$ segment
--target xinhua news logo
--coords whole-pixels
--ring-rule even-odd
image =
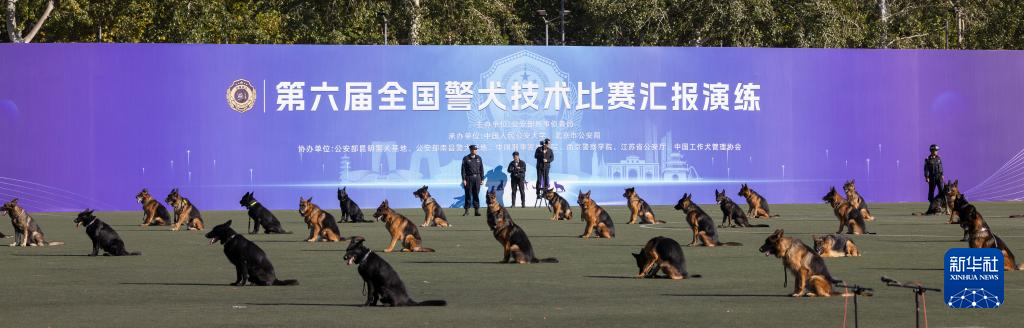
[[[952,308],[998,308],[1004,301],[1004,255],[996,248],[954,248],[947,251],[945,255],[944,293],[947,305]]]

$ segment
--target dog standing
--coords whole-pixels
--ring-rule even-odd
[[[551,220],[572,220],[572,211],[571,207],[566,199],[562,197],[553,190],[545,189],[543,192],[543,197],[548,203],[549,210],[552,210],[552,215]]]
[[[847,234],[862,234],[867,233],[865,221],[862,215],[863,212],[858,210],[841,196],[833,186],[830,190],[822,199],[833,208],[835,215],[839,222],[839,229],[834,233],[839,234],[845,229]]]
[[[674,207],[677,210],[683,211],[686,218],[685,220],[689,225],[693,233],[693,237],[691,241],[687,246],[693,246],[699,239],[701,242],[701,246],[711,247],[720,246],[742,246],[742,244],[737,242],[720,242],[714,223],[713,219],[696,204],[692,200],[692,195],[685,192],[683,196]]]
[[[327,241],[334,242],[344,241],[345,239],[341,236],[339,228],[333,216],[329,213],[320,209],[320,207],[311,202],[312,198],[306,199],[300,197],[299,208],[299,212],[303,217],[305,222],[310,230],[309,236],[305,241],[312,242],[317,242],[322,238]]]
[[[678,242],[670,238],[659,236],[649,240],[639,253],[632,253],[639,270],[637,278],[652,278],[656,277],[659,270],[663,272],[667,278],[676,279],[699,278],[701,275],[690,275],[686,269],[685,258],[682,250]]]
[[[362,244],[366,240],[359,236],[353,236],[343,258],[347,265],[357,264],[357,269],[367,288],[366,293],[367,299],[363,306],[376,306],[378,302],[388,306],[444,306],[448,303],[443,300],[434,300],[419,302],[412,300],[398,274],[387,261]]]
[[[868,209],[866,203],[858,192],[856,191],[855,180],[851,180],[844,183],[843,189],[847,197],[847,201],[857,210],[861,212],[861,216],[867,221],[874,221],[875,219]]]
[[[174,188],[169,194],[165,200],[173,208],[176,219],[171,230],[176,231],[180,230],[182,225],[186,225],[188,230],[204,230],[204,225],[203,220],[199,211],[189,200],[190,199],[181,196],[177,188]]]
[[[969,235],[968,242],[969,248],[995,248],[1000,250],[1004,256],[1004,271],[1024,270],[1024,264],[1018,266],[1015,260],[1015,256],[1003,240],[995,234],[991,230],[981,214],[977,211],[976,207],[968,202],[965,196],[961,194],[957,198],[954,204],[954,208],[958,213],[961,225],[966,225],[967,232]]]
[[[493,190],[486,194],[488,217],[488,223],[496,240],[503,246],[503,260],[499,263],[514,263],[509,261],[512,260],[518,264],[535,263],[558,263],[558,259],[552,258],[538,259],[534,254],[532,246],[525,231],[512,220],[510,215],[507,210],[496,201],[496,195]]]
[[[779,215],[771,215],[767,200],[762,196],[751,188],[746,184],[742,184],[737,196],[743,196],[748,204],[748,217],[753,218],[762,218],[779,217]]]
[[[386,198],[379,206],[373,216],[379,221],[385,222],[386,228],[391,235],[392,239],[389,245],[384,252],[392,252],[400,240],[402,244],[401,252],[434,252],[434,249],[422,247],[422,240],[417,227],[413,222],[404,216],[396,212],[390,208]]]
[[[768,256],[772,255],[783,260],[783,264],[796,278],[796,286],[791,296],[795,297],[808,296],[817,296],[828,297],[838,293],[832,290],[832,285],[842,281],[835,278],[830,274],[823,259],[808,246],[798,239],[784,236],[784,230],[778,229],[766,239],[764,243],[758,250]]]
[[[614,224],[609,214],[590,197],[591,191],[584,193],[581,190],[578,195],[578,204],[581,208],[581,219],[587,223],[583,234],[578,237],[583,238],[590,238],[596,232],[600,238],[615,238],[615,233]]]
[[[823,257],[836,257],[859,256],[861,255],[859,249],[854,242],[845,235],[839,234],[830,234],[821,236],[811,235],[815,245],[815,252]]]
[[[769,227],[769,224],[750,224],[746,215],[740,207],[740,206],[733,201],[727,196],[724,189],[720,192],[716,189],[715,191],[716,201],[720,206],[723,216],[722,222],[719,228],[732,227]]]
[[[233,230],[230,226],[233,221],[229,220],[223,224],[215,226],[205,237],[210,238],[209,245],[219,242],[223,245],[225,254],[229,261],[236,267],[236,280],[230,285],[237,286],[244,286],[248,283],[261,286],[269,286],[298,285],[298,280],[281,280],[277,279],[273,265],[262,249],[255,244]]]
[[[116,231],[110,226],[93,215],[93,210],[88,209],[79,213],[73,222],[76,224],[76,229],[84,225],[88,236],[92,242],[92,251],[88,256],[97,256],[100,248],[104,251],[104,256],[133,256],[142,255],[142,252],[130,252],[125,249],[125,244]]]
[[[261,226],[266,234],[274,233],[279,234],[287,234],[291,233],[284,230],[280,222],[272,212],[266,208],[255,199],[253,192],[246,192],[239,202],[241,206],[247,208],[247,213],[249,217],[254,223],[253,230],[249,233],[254,234],[258,234]]]
[[[6,214],[10,217],[14,231],[15,242],[9,245],[13,247],[18,246],[52,246],[63,245],[63,242],[46,242],[44,234],[37,222],[21,207],[18,204],[19,199],[15,198],[0,207],[0,215]]]
[[[428,186],[424,185],[413,193],[414,196],[421,200],[423,210],[425,214],[425,221],[421,226],[425,227],[430,226],[450,227],[450,225],[442,208],[430,194],[428,190]]]
[[[171,216],[165,206],[158,201],[144,188],[136,197],[137,202],[141,204],[144,214],[143,222],[141,226],[161,225],[171,225],[173,221],[172,221]]]
[[[357,203],[356,203],[348,196],[346,187],[338,189],[337,196],[340,204],[341,214],[341,219],[337,222],[341,223],[344,222],[361,223],[372,222],[368,220],[365,220],[362,212]]]
[[[630,219],[626,224],[635,224],[639,220],[641,224],[653,224],[666,223],[663,221],[657,220],[649,204],[637,194],[634,187],[630,187],[625,189],[623,196],[626,198],[627,204],[630,211]]]

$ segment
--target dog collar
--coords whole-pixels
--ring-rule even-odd
[[[258,201],[254,201],[248,205],[251,206],[249,207],[254,206],[258,203]]]
[[[368,251],[360,260],[360,264],[364,263],[364,262],[372,252],[373,251]]]
[[[90,223],[85,226],[85,228],[87,228],[97,222],[100,219],[95,219],[90,222]]]
[[[226,243],[230,241],[237,236],[239,235],[237,233],[233,235],[223,242]]]

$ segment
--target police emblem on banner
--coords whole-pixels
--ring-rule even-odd
[[[947,251],[945,255],[944,286],[943,290],[947,305],[952,308],[997,308],[1004,302],[1004,257],[1001,251],[995,248],[954,248]]]
[[[233,82],[227,90],[227,94],[226,95],[228,104],[231,108],[233,110],[240,113],[244,113],[252,109],[255,103],[256,95],[256,91],[252,84],[248,80],[242,79],[238,79]]]

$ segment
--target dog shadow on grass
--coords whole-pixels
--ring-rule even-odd
[[[745,297],[764,298],[794,298],[790,295],[778,294],[661,294],[661,296],[682,297],[740,297],[747,298]]]
[[[363,307],[363,304],[342,304],[320,303],[242,303],[250,306],[298,306],[321,307]]]
[[[89,255],[85,254],[12,254],[10,255],[17,256],[39,257],[89,257]]]
[[[172,283],[150,282],[124,282],[120,285],[145,285],[168,286],[209,286],[234,287],[227,283]]]
[[[410,261],[404,263],[427,264],[485,264],[504,265],[508,265],[511,263],[503,263],[496,261]]]

